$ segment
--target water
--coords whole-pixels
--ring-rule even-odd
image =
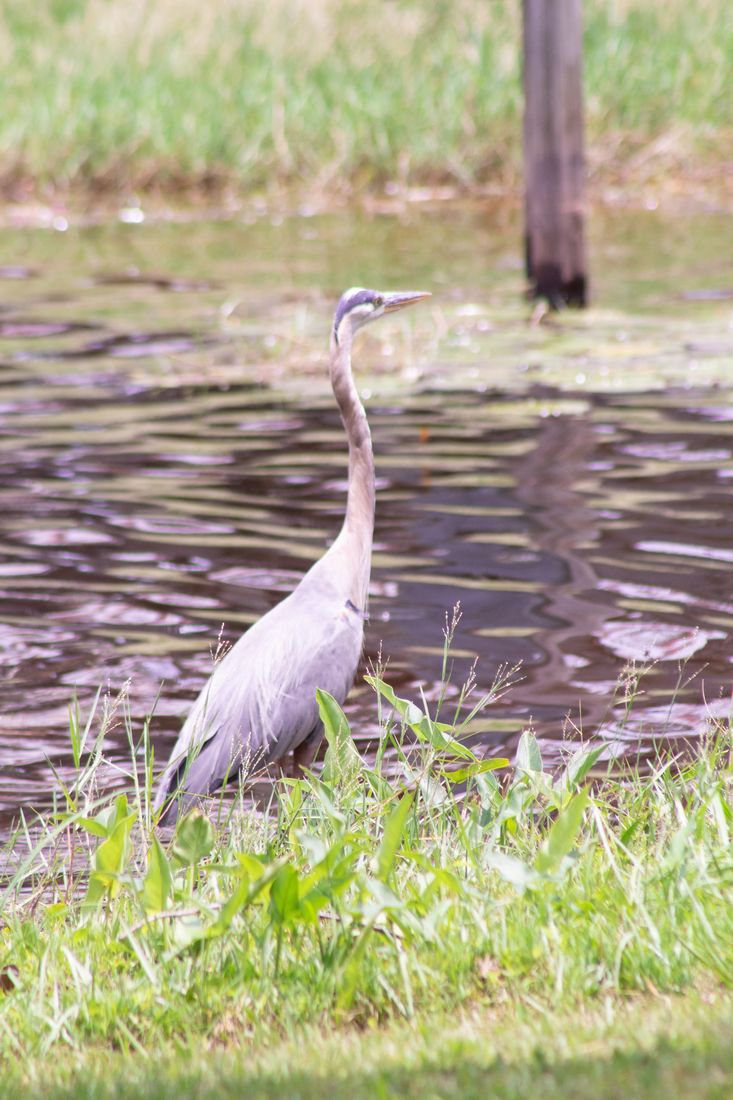
[[[487,685],[501,665],[521,665],[514,689],[474,729],[489,751],[512,751],[522,729],[531,723],[553,761],[564,741],[602,734],[609,753],[650,754],[658,741],[686,742],[731,712],[733,609],[733,226],[717,214],[667,221],[655,214],[609,214],[593,228],[595,310],[532,322],[522,292],[518,226],[511,214],[468,210],[272,218],[0,231],[5,265],[0,272],[0,807],[6,822],[20,806],[48,805],[55,767],[65,776],[70,764],[66,713],[73,693],[86,710],[99,685],[114,694],[129,680],[129,708],[135,725],[155,706],[154,733],[159,759],[165,758],[185,712],[208,673],[220,630],[230,640],[282,597],[338,530],[345,498],[345,447],[324,369],[330,311],[342,288],[354,284],[433,290],[432,302],[364,332],[354,359],[375,437],[379,487],[367,659],[389,657],[391,682],[403,694],[438,691],[445,615],[460,601],[462,617],[456,633],[454,679],[460,684],[476,658],[478,683]],[[374,732],[374,700],[362,685],[347,706],[355,734],[365,746]],[[615,685],[628,660],[651,663],[629,718]],[[106,746],[113,763],[128,755],[122,720]]]

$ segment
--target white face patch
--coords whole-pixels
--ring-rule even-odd
[[[355,287],[349,289],[342,295],[337,308],[334,323],[334,331],[337,341],[340,342],[344,325],[348,324],[352,332],[372,320],[382,315],[383,311],[383,302],[382,297],[378,292],[363,288]]]

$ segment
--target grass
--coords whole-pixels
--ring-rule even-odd
[[[4,110],[0,119],[0,177],[9,196],[88,188],[124,195],[147,189],[230,187],[249,191],[279,184],[346,193],[372,186],[448,183],[459,188],[514,186],[521,174],[520,5],[513,0],[359,3],[355,0],[257,4],[250,0],[215,0],[206,6],[187,0],[132,0],[125,4],[99,0],[44,0],[32,5],[3,0],[0,40]],[[703,0],[695,6],[676,0],[588,0],[584,6],[586,94],[591,167],[595,178],[645,180],[671,171],[679,175],[702,170],[721,173],[733,150],[728,78],[733,60],[733,27],[726,0]]]
[[[661,761],[653,775],[601,773],[598,745],[577,748],[560,774],[547,774],[531,730],[523,734],[516,762],[477,758],[466,741],[488,703],[506,687],[506,676],[481,698],[469,683],[450,705],[444,697],[434,710],[400,699],[378,673],[372,679],[383,731],[374,764],[367,767],[353,748],[345,718],[329,695],[319,698],[329,746],[321,775],[282,782],[270,815],[222,802],[184,816],[171,837],[160,836],[151,817],[152,758],[147,726],[138,745],[129,730],[134,761],[125,792],[99,795],[99,771],[112,711],[83,725],[72,710],[71,747],[78,776],[56,812],[20,826],[8,843],[6,885],[0,901],[0,1047],[12,1096],[97,1096],[220,1095],[322,1095],[326,1080],[330,1096],[478,1095],[516,1096],[541,1083],[544,1095],[617,1095],[633,1081],[641,1097],[666,1081],[672,1097],[726,1096],[733,1079],[729,1034],[733,1005],[733,773],[730,728],[715,726],[695,759]]]
[[[572,1010],[562,1007],[546,1012],[529,1008],[505,1013],[484,1009],[364,1031],[309,1029],[296,1042],[287,1039],[262,1047],[247,1041],[234,1045],[196,1043],[185,1051],[166,1048],[147,1058],[97,1051],[83,1061],[65,1056],[55,1072],[39,1067],[38,1082],[13,1083],[13,1096],[19,1100],[42,1095],[52,1098],[83,1097],[149,1100],[171,1096],[207,1098],[296,1096],[304,1100],[366,1100],[404,1097],[518,1100],[535,1091],[548,1100],[584,1100],[588,1095],[606,1100],[629,1094],[636,1100],[694,1098],[698,1100],[727,1100],[733,1080],[733,1054],[730,1043],[733,997],[719,994],[605,1000],[601,1009]]]

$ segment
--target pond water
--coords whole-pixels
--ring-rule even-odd
[[[477,680],[486,687],[502,665],[520,665],[514,688],[473,727],[488,751],[512,753],[522,729],[531,724],[553,761],[565,743],[602,735],[609,756],[624,751],[646,757],[659,741],[691,740],[731,713],[733,599],[733,223],[721,214],[667,220],[655,212],[603,214],[592,225],[594,309],[541,319],[523,299],[520,228],[512,212],[410,208],[396,212],[266,215],[221,219],[0,230],[4,266],[0,267],[0,806],[5,822],[22,806],[47,806],[58,772],[69,769],[68,705],[75,692],[84,713],[100,685],[114,695],[129,679],[128,708],[136,730],[151,708],[158,759],[165,759],[188,707],[209,671],[218,636],[231,640],[287,592],[338,531],[345,497],[345,443],[325,372],[327,338],[334,301],[347,285],[430,289],[432,301],[364,332],[355,351],[355,369],[372,425],[379,484],[367,659],[389,658],[388,677],[401,694],[434,696],[440,679],[445,616],[459,601],[462,614],[454,643],[454,682],[460,684],[477,658]],[[365,746],[375,731],[375,706],[369,688],[356,685],[347,708],[355,735]],[[630,714],[617,683],[628,660],[648,666]],[[112,763],[129,757],[122,719],[106,746]]]

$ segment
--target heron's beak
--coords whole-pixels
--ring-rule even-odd
[[[399,310],[431,296],[430,292],[414,291],[390,293],[384,295],[384,313],[390,313]]]

